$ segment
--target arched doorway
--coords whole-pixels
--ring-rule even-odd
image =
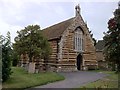
[[[80,70],[81,70],[82,60],[82,55],[80,54],[78,54],[77,59],[77,69]]]

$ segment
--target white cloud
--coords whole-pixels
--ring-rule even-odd
[[[23,28],[28,25],[33,24],[38,24],[42,27],[44,27],[50,25],[50,23],[53,23],[57,18],[56,16],[60,16],[64,17],[65,15],[65,13],[64,8],[60,7],[61,6],[56,6],[56,8],[54,8],[55,3],[44,3],[42,2],[41,4],[40,0],[29,0],[31,1],[26,0],[20,1],[22,0],[1,0],[0,3],[0,29],[2,29],[1,32],[4,36],[9,31],[11,32],[12,40],[13,42],[13,38],[17,35],[16,32],[16,31],[21,29],[22,28]],[[55,17],[55,20],[54,18]]]
[[[85,2],[81,4],[82,12],[82,16],[83,16],[85,21],[87,21],[88,25],[88,26],[93,33],[95,38],[98,39],[102,39],[103,35],[104,37],[103,32],[105,32],[107,31],[107,23],[109,19],[113,16],[113,13],[112,13],[117,7],[117,2],[93,2],[85,3]]]
[[[10,31],[11,37],[11,41],[14,42],[14,37],[16,36],[16,32],[22,29],[22,27],[18,26],[13,26],[3,22],[4,21],[0,21],[0,34],[3,34],[1,35],[6,36],[7,32]]]
[[[39,24],[41,28],[42,29],[49,26],[64,20],[72,17],[75,16],[74,13],[75,12],[74,7],[76,5],[79,3],[81,8],[81,13],[83,17],[84,20],[88,22],[88,25],[90,29],[93,33],[96,39],[101,39],[103,35],[103,33],[106,29],[107,23],[106,23],[112,15],[112,13],[117,7],[117,2],[113,3],[109,4],[111,3],[106,4],[104,1],[103,4],[88,2],[81,0],[73,0],[69,1],[64,0],[60,1],[55,0],[41,0],[43,1],[39,0],[0,0],[0,32],[4,35],[9,31],[11,32],[12,40],[13,42],[13,38],[17,35],[16,32],[16,31],[21,29],[28,25],[33,24]],[[72,1],[76,1],[77,2],[72,2]],[[116,0],[118,1],[120,0]],[[81,2],[83,3],[80,3]]]
[[[63,10],[65,9],[59,6],[55,9],[55,12],[59,15],[65,15],[66,12]]]

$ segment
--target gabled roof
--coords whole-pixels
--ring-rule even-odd
[[[95,46],[96,47],[96,51],[103,51],[105,44],[104,40],[99,40]]]
[[[70,26],[72,22],[75,17],[74,18],[70,18],[70,19],[64,21],[54,25],[47,28],[43,29],[43,33],[47,38],[48,40],[60,38],[60,37],[65,30]]]

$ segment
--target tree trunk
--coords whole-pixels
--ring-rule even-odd
[[[33,55],[30,50],[29,57],[29,62],[33,62],[32,59]]]

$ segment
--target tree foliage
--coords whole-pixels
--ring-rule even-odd
[[[27,54],[29,58],[29,60],[31,63],[32,61],[33,63],[32,58],[37,57],[41,58],[45,58],[46,57],[47,59],[50,53],[50,49],[49,44],[47,40],[42,34],[42,30],[39,29],[41,28],[37,25],[30,25],[26,27],[22,30],[21,31],[17,31],[18,35],[19,36],[15,37],[15,43],[13,45],[14,50],[20,55],[23,54]]]
[[[11,58],[12,62],[12,66],[17,66],[18,64],[19,56],[15,50],[13,48]]]
[[[4,82],[8,79],[9,79],[11,72],[11,46],[10,37],[10,33],[8,32],[6,37],[5,37],[1,35],[0,37],[0,41],[2,48],[2,82]]]
[[[119,8],[117,9],[116,9],[114,13],[114,17],[109,20],[108,23],[108,29],[109,29],[105,34],[104,38],[105,44],[105,51],[104,49],[105,58],[107,61],[115,65],[116,67],[117,65],[117,69],[115,70],[120,71],[120,8]]]

